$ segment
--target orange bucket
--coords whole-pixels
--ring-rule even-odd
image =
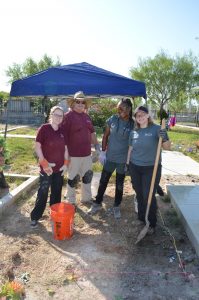
[[[51,220],[53,221],[52,226],[53,235],[54,239],[59,240],[69,239],[72,237],[73,233],[74,220],[75,208],[72,204],[68,203],[64,203],[60,202],[62,203],[57,203],[52,205],[50,208],[50,212]]]

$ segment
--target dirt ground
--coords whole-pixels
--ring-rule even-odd
[[[67,300],[101,300],[105,299],[109,300],[172,299],[178,300],[199,299],[199,260],[167,196],[164,201],[158,197],[158,223],[155,235],[145,237],[139,244],[135,245],[136,238],[143,226],[137,219],[137,215],[134,211],[131,183],[127,176],[125,184],[124,198],[121,206],[122,218],[118,222],[106,211],[113,205],[114,195],[114,184],[110,183],[104,200],[104,208],[95,216],[90,216],[86,213],[89,207],[79,203],[75,214],[74,235],[70,240],[59,241],[53,239],[48,207],[37,229],[31,229],[29,216],[36,197],[36,189],[15,203],[3,216],[0,221],[0,286],[8,278],[24,282],[27,300],[46,300],[50,299]],[[162,176],[161,185],[166,192],[165,184],[199,184],[199,177],[193,176]]]

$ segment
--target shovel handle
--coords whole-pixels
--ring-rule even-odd
[[[151,181],[149,194],[148,196],[147,207],[145,216],[145,220],[146,224],[149,224],[148,217],[150,206],[151,206],[152,196],[154,188],[154,187],[157,171],[159,161],[160,153],[162,145],[162,137],[159,137],[159,140],[157,149],[155,162],[153,172]],[[162,120],[161,129],[165,129],[165,119]]]

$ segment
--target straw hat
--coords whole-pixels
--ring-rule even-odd
[[[75,93],[73,98],[71,98],[67,99],[67,104],[68,102],[69,107],[72,107],[76,100],[82,100],[86,101],[86,107],[87,109],[89,105],[90,107],[92,100],[88,98],[86,98],[86,97],[82,91],[79,91]]]

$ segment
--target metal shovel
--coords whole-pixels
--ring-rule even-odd
[[[146,224],[139,234],[135,243],[136,244],[140,242],[146,235],[148,231],[150,224],[148,218],[149,211],[151,204],[154,187],[157,171],[159,160],[162,143],[162,139],[163,138],[159,137],[159,140],[157,149],[155,162],[153,172],[152,177],[149,194],[148,196],[147,207],[145,215],[145,220]],[[165,129],[165,119],[163,119],[162,122],[161,129]]]

